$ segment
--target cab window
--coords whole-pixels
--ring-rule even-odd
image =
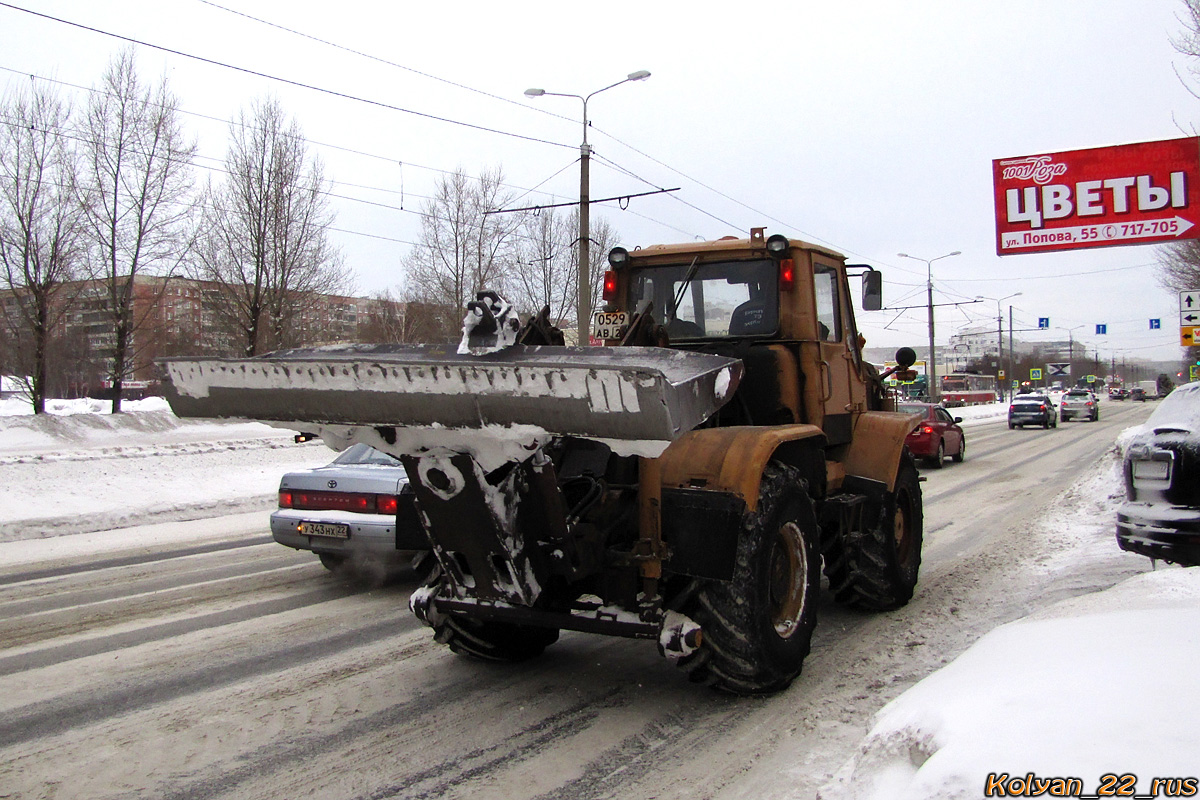
[[[693,270],[688,265],[648,268],[634,272],[631,280],[633,308],[645,300],[653,303],[655,317],[664,324],[672,340],[773,334],[778,328],[778,268],[769,259],[737,262],[719,262],[699,265]]]
[[[816,265],[814,272],[814,283],[818,328],[818,338],[823,341],[833,342],[840,340],[839,309],[837,286],[837,273],[833,269]]]

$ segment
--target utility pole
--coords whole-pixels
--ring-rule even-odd
[[[1013,363],[1015,362],[1014,358],[1013,335],[1013,308],[1010,304],[1009,311],[1009,354],[1010,370],[1009,374],[1012,375]],[[1009,396],[1011,397],[1011,392]]]
[[[998,312],[997,319],[998,347],[997,370],[999,372],[1003,370],[1004,360],[1002,317],[1000,311],[999,300],[996,307]],[[1003,391],[1003,387],[998,385],[1001,399],[1004,397]],[[1000,378],[997,376],[997,383],[1000,384]]]
[[[591,293],[590,278],[590,159],[591,147],[588,142],[588,131],[589,125],[587,105],[590,98],[599,93],[631,81],[641,81],[650,77],[650,71],[640,70],[630,74],[624,79],[586,95],[569,94],[549,92],[539,88],[532,88],[525,91],[526,96],[532,98],[546,96],[573,97],[582,100],[583,139],[580,150],[580,179],[578,262],[577,346],[587,346],[590,327]]]
[[[960,251],[953,252],[931,259],[925,259],[901,253],[897,256],[921,261],[927,264],[927,304],[929,347],[929,354],[927,368],[928,393],[931,402],[937,402],[939,394],[936,379],[936,369],[935,340],[933,290],[931,272],[933,261],[954,256],[961,255]]]

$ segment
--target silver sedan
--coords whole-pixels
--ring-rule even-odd
[[[332,570],[349,564],[361,568],[390,570],[409,564],[415,553],[429,547],[418,519],[404,468],[397,459],[363,444],[356,444],[345,450],[326,466],[284,474],[279,487],[279,508],[270,515],[273,539],[283,545],[316,553],[325,567]]]

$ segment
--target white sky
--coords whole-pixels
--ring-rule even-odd
[[[224,6],[409,68],[405,70],[301,37],[198,0],[13,0],[12,5],[178,51],[405,109],[555,143],[542,144],[319,93],[142,46],[136,49],[143,78],[167,73],[200,146],[201,165],[218,167],[226,149],[228,119],[255,99],[274,92],[301,124],[341,195],[394,208],[336,199],[339,230],[336,234],[363,294],[402,283],[401,259],[419,235],[418,209],[443,170],[502,168],[515,192],[539,187],[521,205],[577,200],[581,103],[569,98],[525,99],[525,88],[584,95],[644,68],[650,80],[621,86],[591,100],[592,198],[681,186],[677,193],[592,208],[616,227],[625,246],[741,234],[755,226],[827,244],[884,270],[888,305],[923,305],[925,266],[896,253],[932,258],[959,249],[963,255],[934,263],[935,303],[1011,295],[1018,330],[1050,316],[1050,334],[1016,334],[1029,340],[1067,338],[1067,329],[1104,359],[1179,357],[1176,296],[1157,286],[1153,246],[999,258],[995,255],[991,167],[994,158],[1182,136],[1200,121],[1200,102],[1181,85],[1174,70],[1186,66],[1169,42],[1181,29],[1182,0],[1013,0],[998,4],[957,0],[798,0],[703,7],[694,3],[614,1],[583,7],[558,2],[318,3],[307,0],[212,0]],[[16,86],[32,74],[90,87],[122,41],[0,5],[0,82]],[[923,306],[904,313],[859,313],[870,345],[922,345],[928,338]],[[937,310],[939,345],[968,321],[995,324],[995,301]],[[1108,324],[1108,336],[1093,335],[1096,323]],[[1149,331],[1149,318],[1161,318],[1162,330]]]

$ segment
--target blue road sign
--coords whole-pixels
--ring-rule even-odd
[[[1153,319],[1153,318],[1149,320],[1149,329],[1154,330],[1161,328],[1161,323],[1160,319]]]
[[[1095,327],[1095,331],[1096,335],[1106,335],[1107,330],[1105,329],[1107,328],[1106,324],[1097,324]]]
[[[1038,318],[1038,329],[1048,329],[1050,326],[1050,318]]]

